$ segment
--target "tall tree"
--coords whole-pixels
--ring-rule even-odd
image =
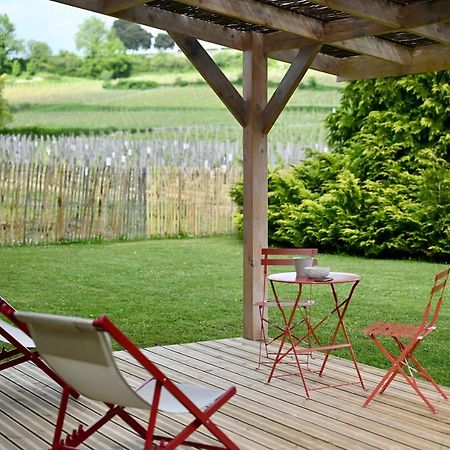
[[[160,33],[156,36],[155,40],[154,45],[158,50],[165,50],[170,49],[174,47],[174,42],[172,38],[166,33]]]
[[[150,49],[152,44],[152,39],[153,37],[151,33],[146,31],[142,27],[135,23],[122,20],[118,20],[114,21],[113,26],[118,38],[122,41],[126,49],[132,50],[136,50],[143,49],[143,50]]]
[[[28,47],[28,57],[27,70],[31,73],[35,73],[41,71],[48,71],[50,68],[52,55],[52,51],[50,47],[47,43],[38,41],[30,40],[27,45]]]
[[[125,50],[124,46],[113,30],[108,30],[104,22],[96,17],[92,17],[85,20],[80,26],[79,30],[76,35],[76,47],[84,53],[86,57],[91,58],[102,56],[107,56],[123,54]]]
[[[7,102],[6,101],[3,96],[4,80],[5,82],[6,75],[0,75],[0,127],[4,127],[3,126],[12,119]]]
[[[6,14],[0,14],[0,73],[10,72],[11,71],[13,56],[14,54],[23,50],[23,43],[15,37],[15,27],[11,22]]]

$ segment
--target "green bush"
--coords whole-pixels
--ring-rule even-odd
[[[103,84],[103,88],[108,89],[133,89],[142,90],[153,89],[158,87],[158,82],[151,80],[136,80],[129,79],[125,80],[120,80],[114,83],[107,81]]]
[[[6,75],[0,75],[0,127],[5,125],[7,122],[11,121],[12,117],[10,111],[9,106],[3,96],[3,90],[4,84],[6,80]]]
[[[147,67],[147,71],[160,72],[169,72],[173,73],[180,72],[186,72],[193,71],[193,68],[190,62],[183,56],[174,55],[163,52],[159,52],[159,53],[153,56],[148,58]]]
[[[329,116],[327,122],[333,149],[330,153],[310,152],[304,162],[287,171],[273,170],[269,175],[269,235],[271,241],[296,246],[318,246],[322,251],[339,252],[376,257],[406,257],[448,260],[450,256],[450,111],[448,107],[450,100],[450,71],[392,79],[353,82],[345,89],[340,108]],[[232,193],[236,202],[242,206],[241,188],[238,184]]]
[[[228,68],[242,68],[243,58],[241,52],[236,51],[224,50],[226,51],[218,51],[214,53],[212,57],[215,62],[221,69]]]

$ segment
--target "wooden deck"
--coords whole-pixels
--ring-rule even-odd
[[[214,418],[242,449],[254,450],[265,449],[417,449],[450,449],[450,402],[441,400],[426,387],[439,411],[433,415],[406,383],[397,380],[381,398],[377,397],[367,409],[361,406],[368,393],[355,384],[312,391],[310,400],[305,399],[299,377],[276,378],[270,385],[266,383],[268,367],[256,371],[258,344],[241,338],[151,348],[147,350],[152,359],[175,380],[202,383],[219,387],[236,385],[238,393]],[[0,450],[20,449],[33,450],[48,448],[51,441],[59,398],[60,389],[33,365],[28,363],[2,371],[0,375]],[[100,449],[142,449],[142,440],[117,420],[89,439],[83,448]],[[351,362],[332,357],[322,378],[315,373],[306,373],[310,388],[356,380]],[[77,419],[89,423],[100,405],[85,399],[71,402],[69,409],[74,424]],[[121,365],[131,379],[137,383],[146,376],[141,368],[132,363],[126,353],[117,352]],[[361,366],[364,379],[369,389],[373,388],[383,372],[372,367]],[[166,432],[172,433],[185,417],[161,417],[158,426]],[[322,359],[319,354],[312,363],[316,368]],[[145,414],[137,411],[135,416],[145,419]],[[450,389],[446,388],[446,392],[450,397]]]

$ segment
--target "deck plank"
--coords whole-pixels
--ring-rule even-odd
[[[238,392],[213,419],[243,450],[350,449],[450,449],[450,402],[440,399],[427,383],[420,384],[437,408],[437,414],[432,414],[406,382],[396,380],[383,396],[379,396],[365,409],[361,404],[383,374],[382,370],[364,365],[360,367],[368,389],[364,391],[358,383],[336,387],[326,387],[332,384],[356,381],[355,371],[351,361],[334,357],[330,359],[323,377],[314,372],[304,371],[310,388],[327,388],[310,391],[311,399],[305,397],[300,378],[296,376],[277,378],[267,384],[269,367],[264,366],[257,370],[258,343],[238,338],[149,348],[144,352],[175,381],[199,383],[224,389],[234,384]],[[0,450],[31,450],[49,448],[53,433],[61,389],[39,369],[29,362],[0,372]],[[96,450],[119,449],[133,450],[142,448],[142,440],[118,419],[107,425],[79,448]],[[101,405],[88,399],[82,398],[70,403],[68,422],[65,428],[69,432],[78,422],[89,423],[102,411]],[[117,361],[131,383],[138,386],[148,375],[126,352],[116,352]],[[161,415],[157,424],[158,429],[172,436],[190,417]],[[147,417],[146,412],[133,410],[133,416],[144,424]],[[318,353],[311,363],[312,370],[320,367],[323,356]],[[207,431],[201,430],[196,439],[212,441]],[[443,389],[450,397],[450,388]]]

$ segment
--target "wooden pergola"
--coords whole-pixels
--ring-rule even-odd
[[[259,315],[253,303],[263,295],[263,274],[259,262],[261,248],[267,246],[267,136],[291,96],[309,68],[336,75],[339,80],[352,80],[394,76],[450,69],[450,0],[192,0],[51,0],[167,31],[243,128],[244,159],[244,299],[243,336],[248,339],[257,339],[259,335]],[[243,52],[243,94],[241,95],[214,62],[198,40],[206,41]],[[268,101],[268,57],[287,62],[291,65],[271,97]]]

